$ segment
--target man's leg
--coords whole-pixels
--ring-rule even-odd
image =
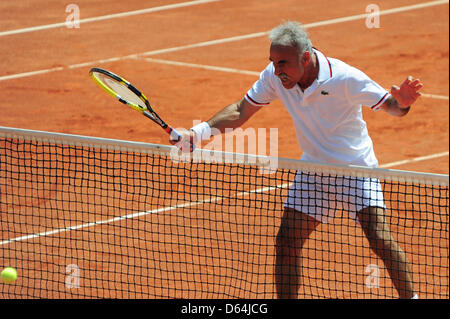
[[[279,231],[276,240],[276,254],[275,277],[277,293],[278,298],[283,299],[293,299],[298,297],[298,292],[302,275],[301,250],[305,242],[312,232],[321,223],[307,215],[290,208],[285,208]]]
[[[412,274],[409,262],[405,253],[399,246],[393,237],[385,219],[385,209],[377,207],[367,207],[358,212],[358,218],[372,249],[383,261],[389,273],[391,279],[399,294],[400,298],[412,298],[415,294],[413,284]]]

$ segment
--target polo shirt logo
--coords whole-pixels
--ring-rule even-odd
[[[329,92],[328,92],[324,90],[322,90],[321,93],[323,95],[329,95]]]

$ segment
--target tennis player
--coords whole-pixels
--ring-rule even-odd
[[[298,142],[303,152],[301,159],[321,163],[347,164],[376,167],[378,163],[362,112],[362,106],[367,106],[376,111],[382,110],[394,116],[405,116],[420,95],[419,90],[424,86],[419,80],[408,77],[399,87],[394,85],[389,93],[361,71],[337,59],[327,57],[321,52],[313,47],[307,33],[299,22],[286,22],[270,31],[270,62],[253,86],[241,100],[226,107],[207,121],[194,126],[189,132],[184,132],[182,143],[195,143],[211,138],[211,130],[224,133],[227,128],[237,128],[247,121],[256,112],[276,99],[281,99],[293,120]],[[301,249],[311,233],[322,223],[327,223],[337,209],[345,209],[353,219],[360,224],[374,252],[382,259],[401,298],[417,298],[413,285],[412,274],[407,256],[394,239],[385,218],[385,207],[380,183],[377,179],[361,178],[357,179],[331,178],[308,176],[298,172],[290,189],[276,243],[276,272],[275,277],[278,298],[297,298],[302,275]]]

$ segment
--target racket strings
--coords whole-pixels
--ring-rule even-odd
[[[148,109],[147,108],[143,100],[131,90],[128,87],[125,83],[121,82],[118,81],[105,75],[100,73],[96,73],[95,76],[98,78],[113,91],[123,99],[138,105],[144,109]]]

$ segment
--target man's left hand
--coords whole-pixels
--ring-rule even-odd
[[[423,86],[419,79],[415,79],[411,76],[407,76],[409,77],[402,83],[400,87],[393,85],[391,89],[391,95],[395,98],[398,103],[400,108],[407,108],[413,104],[421,95],[419,91]]]

